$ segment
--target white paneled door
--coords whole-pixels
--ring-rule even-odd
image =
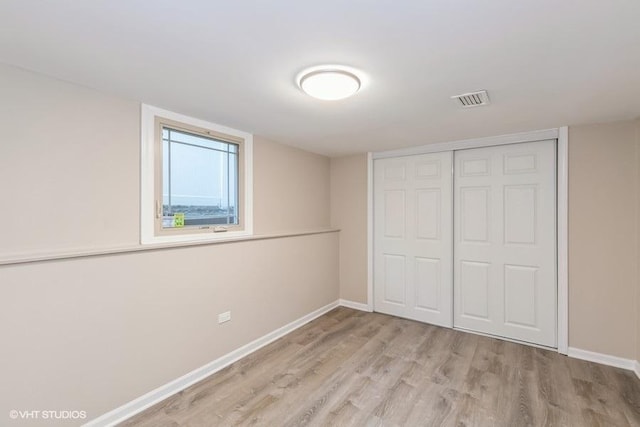
[[[557,287],[556,278],[556,148],[554,140],[455,151],[454,219],[454,326],[462,328],[556,348]]]
[[[452,152],[437,153],[375,160],[374,165],[374,302],[376,311],[439,325],[451,327],[453,323],[452,279]]]

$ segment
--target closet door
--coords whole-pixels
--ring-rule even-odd
[[[434,324],[451,327],[453,322],[452,303],[452,152],[437,153],[375,160],[374,165],[374,307],[376,311]]]
[[[455,303],[454,326],[556,348],[556,317],[557,309],[556,259],[556,140],[536,142],[457,151],[455,155],[454,246],[454,297]]]

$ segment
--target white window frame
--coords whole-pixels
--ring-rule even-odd
[[[141,195],[140,216],[141,232],[140,241],[142,245],[150,244],[199,242],[229,240],[244,238],[253,234],[253,135],[249,133],[162,109],[149,105],[141,104]],[[203,233],[192,234],[187,231],[183,234],[157,235],[155,229],[155,187],[157,170],[155,164],[156,154],[156,117],[233,136],[243,140],[244,156],[244,166],[239,173],[243,173],[244,196],[239,202],[239,206],[243,213],[243,230],[217,232]]]

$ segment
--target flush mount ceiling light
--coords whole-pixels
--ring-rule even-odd
[[[297,79],[298,85],[305,93],[315,98],[323,100],[340,100],[354,95],[361,88],[361,80],[354,72],[346,67],[336,66],[320,66],[305,70]]]

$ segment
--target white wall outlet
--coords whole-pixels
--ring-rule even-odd
[[[218,315],[218,322],[219,324],[230,321],[231,319],[231,313],[232,312],[228,311]]]

